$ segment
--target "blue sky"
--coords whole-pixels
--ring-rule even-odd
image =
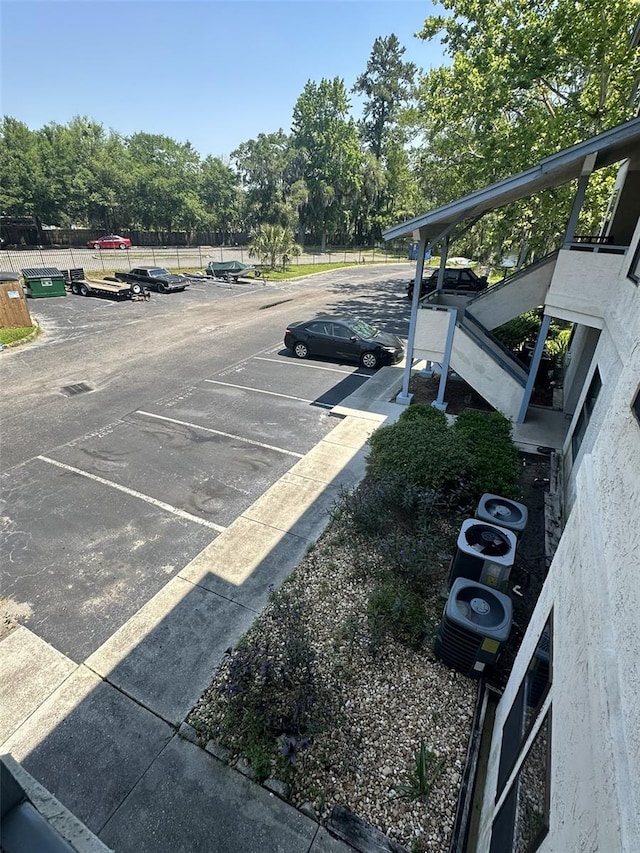
[[[231,2],[179,0],[116,0],[106,3],[99,0],[0,1],[2,111],[35,130],[52,121],[64,124],[77,115],[86,116],[125,136],[140,131],[165,134],[181,142],[189,140],[200,154],[227,157],[242,142],[282,128],[289,132],[293,108],[307,81],[342,76],[348,89],[365,69],[375,38],[395,33],[406,50],[404,57],[425,71],[446,62],[439,41],[423,42],[414,37],[426,17],[439,11],[430,0],[238,0]],[[352,98],[354,116],[359,114],[358,98]]]

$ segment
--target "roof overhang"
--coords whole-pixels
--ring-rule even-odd
[[[499,208],[542,191],[565,184],[584,173],[597,170],[627,159],[632,159],[634,167],[640,168],[640,116],[587,140],[543,159],[537,166],[476,191],[462,198],[386,230],[383,234],[385,241],[413,235],[416,231],[430,243],[453,230],[457,224],[479,217],[491,210]]]

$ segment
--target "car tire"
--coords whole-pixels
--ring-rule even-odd
[[[88,287],[85,284],[81,284],[79,288],[81,296],[89,296],[90,292]]]
[[[71,290],[73,294],[78,295],[80,294],[80,289],[79,285],[75,282],[71,284]]]
[[[163,294],[167,292],[167,288],[164,283],[158,283],[157,288],[158,292]]]
[[[132,284],[131,288],[131,292],[135,295],[140,295],[142,292],[142,286],[139,284]]]
[[[94,242],[93,247],[96,250],[100,250],[101,246],[100,247],[100,243],[95,243]]]
[[[362,366],[369,369],[374,369],[378,367],[379,361],[378,356],[373,352],[369,351],[362,354],[360,361]]]
[[[295,356],[301,359],[307,358],[309,354],[309,350],[306,344],[300,341],[299,341],[294,344],[293,348],[293,352]]]
[[[120,243],[119,245],[119,249],[122,250],[126,249],[127,248],[125,243]]]

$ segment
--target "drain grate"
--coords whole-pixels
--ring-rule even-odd
[[[84,382],[73,384],[66,386],[62,387],[62,393],[68,396],[73,396],[92,391],[93,390],[88,384]]]

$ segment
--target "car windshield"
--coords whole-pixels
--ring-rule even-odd
[[[154,268],[149,270],[149,275],[155,277],[161,276],[170,275],[169,270],[162,268]]]
[[[351,328],[358,336],[365,338],[372,338],[376,336],[378,332],[376,328],[361,320],[356,320],[350,323]]]

